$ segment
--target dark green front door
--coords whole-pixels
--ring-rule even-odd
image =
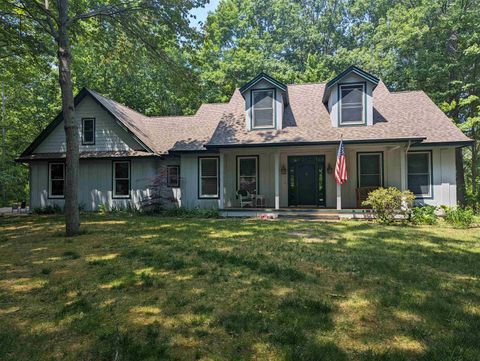
[[[325,157],[321,155],[317,156],[288,156],[289,195],[289,206],[325,206]]]

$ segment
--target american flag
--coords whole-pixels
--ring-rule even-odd
[[[346,182],[347,180],[347,175],[345,159],[345,151],[343,143],[343,140],[341,140],[338,150],[336,163],[335,172],[335,179],[338,184],[342,184]]]

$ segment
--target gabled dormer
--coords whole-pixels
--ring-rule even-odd
[[[327,105],[333,127],[356,126],[366,126],[373,125],[373,91],[379,82],[378,78],[370,74],[355,66],[351,66],[331,80],[326,84],[322,102]]]
[[[284,109],[288,104],[288,99],[287,86],[279,81],[264,73],[261,73],[239,89],[245,100],[246,124],[247,131],[254,130],[275,130],[282,129],[283,125]]]

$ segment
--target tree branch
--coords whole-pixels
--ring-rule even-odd
[[[113,16],[129,12],[133,12],[143,10],[147,8],[146,6],[138,5],[132,6],[134,2],[126,2],[121,4],[102,6],[92,10],[88,12],[76,15],[69,19],[67,24],[70,25],[80,20],[86,19],[98,16]]]

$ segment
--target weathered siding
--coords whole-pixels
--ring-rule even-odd
[[[82,129],[81,118],[95,118],[95,145],[84,145],[80,144],[80,151],[111,151],[136,150],[142,150],[142,148],[125,130],[120,127],[111,115],[107,112],[90,96],[86,96],[76,108],[75,114],[75,118],[79,125],[80,141],[81,144],[81,133]],[[43,153],[66,152],[66,144],[63,120],[34,151],[36,153]]]
[[[154,194],[153,181],[158,176],[166,173],[166,165],[171,164],[180,164],[181,188],[163,187],[160,191],[163,199],[170,200],[170,206],[182,206],[188,208],[219,208],[220,199],[199,199],[198,194],[198,157],[207,155],[192,154],[166,160],[150,159],[131,159],[131,199],[112,199],[112,160],[82,160],[80,164],[80,203],[88,210],[96,210],[101,203],[109,206],[124,207],[129,205],[137,207]],[[244,149],[222,151],[224,159],[224,174],[220,174],[224,181],[225,199],[225,207],[238,207],[239,203],[235,195],[237,187],[236,161],[238,155],[259,155],[259,193],[266,197],[267,207],[274,207],[275,190],[274,163],[274,154],[280,152],[280,165],[288,168],[288,156],[297,155],[325,155],[326,166],[335,167],[336,155],[336,146],[315,147],[291,147]],[[407,185],[406,174],[401,175],[401,158],[405,156],[405,145],[364,145],[360,146],[346,145],[348,181],[342,187],[342,208],[356,208],[357,168],[357,152],[383,152],[384,160],[384,185],[400,188]],[[436,147],[427,149],[432,151],[433,173],[433,187],[432,197],[428,199],[417,199],[416,204],[446,205],[454,206],[456,202],[455,148],[451,147]],[[48,199],[48,162],[32,162],[31,167],[31,207],[44,207],[49,204],[58,204],[63,207],[63,199]],[[333,172],[326,175],[326,206],[332,208],[336,207],[336,185]],[[280,174],[280,207],[288,207],[288,174]],[[208,154],[208,156],[219,156],[219,154]]]
[[[112,196],[112,160],[81,160],[80,164],[79,189],[79,203],[86,210],[97,210],[99,205],[104,204],[110,208],[115,207],[125,208],[129,205],[138,208],[154,194],[158,188],[153,187],[155,178],[163,171],[160,169],[168,164],[178,164],[178,160],[163,161],[151,158],[138,158],[136,159],[131,159],[131,195],[130,199],[114,199]],[[64,199],[48,199],[48,162],[32,162],[30,166],[31,176],[31,207],[33,208],[56,204],[63,208],[64,203]],[[178,189],[164,187],[161,191],[162,197],[175,199],[180,196]]]
[[[201,208],[210,209],[219,207],[219,199],[200,199],[198,189],[198,158],[206,156],[218,156],[218,154],[202,154],[201,156],[197,155],[181,155],[181,167],[180,171],[181,175],[181,206],[192,209],[195,208]]]
[[[224,157],[224,174],[219,176],[224,177],[225,207],[240,207],[235,195],[237,187],[237,156],[254,155],[259,156],[259,194],[266,196],[266,207],[274,207],[275,190],[274,163],[274,156],[275,152],[280,152],[280,167],[288,168],[288,156],[299,155],[325,155],[325,166],[330,165],[333,170],[331,174],[326,173],[326,206],[330,208],[336,208],[336,186],[334,174],[337,146],[320,146],[302,147],[289,147],[221,150]],[[356,208],[357,168],[357,152],[383,152],[383,168],[384,186],[391,186],[401,189],[407,186],[406,169],[401,173],[402,166],[401,158],[405,156],[406,144],[381,144],[379,145],[346,145],[346,152],[348,180],[341,188],[342,196],[342,208]],[[452,206],[456,205],[456,188],[455,151],[453,147],[437,147],[432,149],[433,173],[433,197],[429,199],[417,199],[416,204],[447,205]],[[189,208],[216,208],[220,205],[220,200],[203,200],[198,198],[198,155],[183,155],[181,160],[182,188],[182,205]],[[288,174],[280,174],[280,207],[288,207]]]

